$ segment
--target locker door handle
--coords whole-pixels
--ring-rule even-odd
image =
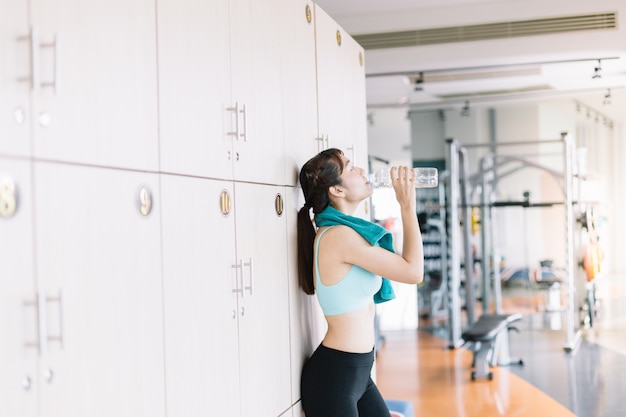
[[[64,331],[63,308],[63,299],[62,292],[59,288],[58,295],[54,296],[46,296],[45,299],[46,304],[54,302],[58,304],[58,335],[49,335],[48,333],[46,340],[50,342],[54,341],[59,342],[60,347],[63,348],[64,346]]]
[[[248,263],[243,263],[243,266],[245,266],[249,267],[249,286],[245,286],[244,289],[249,291],[249,295],[253,295],[253,263],[252,258],[250,258]],[[242,271],[243,273],[243,268]]]
[[[28,82],[32,91],[37,92],[40,86],[39,77],[39,34],[37,28],[32,26],[28,35],[18,37],[17,41],[29,41],[30,57],[30,75],[16,79],[19,82]]]
[[[231,131],[227,132],[227,136],[234,136],[236,140],[237,139],[239,138],[239,109],[238,102],[236,102],[234,107],[228,107],[226,110],[229,112],[233,112],[235,115],[235,131]]]
[[[324,136],[322,134],[322,137],[316,137],[315,139],[317,142],[317,151],[320,152],[324,150],[325,140]]]
[[[61,41],[60,36],[58,33],[54,35],[54,40],[49,43],[41,43],[39,47],[42,49],[50,48],[54,48],[54,61],[53,74],[54,72],[53,80],[44,82],[41,83],[41,87],[52,87],[55,94],[59,94],[60,88],[60,57]]]
[[[243,284],[243,262],[241,261],[237,264],[235,264],[231,265],[231,268],[235,269],[235,282],[236,288],[233,288],[232,291],[234,293],[240,293],[243,298],[244,293]],[[241,276],[241,286],[238,284],[240,283],[239,279]],[[238,273],[239,270],[242,270],[241,274]]]
[[[34,347],[40,355],[42,352],[42,348],[41,344],[42,338],[42,330],[40,312],[40,297],[36,293],[33,300],[26,300],[22,303],[24,307],[34,307],[36,320],[37,336],[37,341],[25,341],[24,346],[28,348]]]
[[[243,132],[238,135],[244,140],[242,141],[247,141],[247,122],[246,109],[246,105],[244,104],[239,112],[242,116],[243,126]]]

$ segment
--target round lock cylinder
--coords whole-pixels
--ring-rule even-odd
[[[17,208],[17,193],[16,187],[12,179],[8,178],[0,178],[0,217],[9,217],[13,216]]]

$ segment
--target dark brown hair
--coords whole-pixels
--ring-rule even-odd
[[[299,179],[305,199],[305,205],[298,211],[297,231],[298,274],[299,286],[306,294],[314,294],[313,259],[314,250],[313,246],[316,234],[316,230],[311,219],[310,208],[315,215],[321,212],[331,203],[328,193],[329,187],[341,184],[341,176],[343,169],[342,150],[331,148],[321,152],[306,162],[300,171]]]

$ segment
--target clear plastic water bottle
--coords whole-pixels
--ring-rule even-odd
[[[413,169],[413,173],[416,177],[415,186],[417,188],[432,188],[438,186],[438,171],[436,168],[428,167],[417,167]],[[383,168],[371,174],[369,174],[368,179],[373,188],[391,188],[392,186],[389,168]]]

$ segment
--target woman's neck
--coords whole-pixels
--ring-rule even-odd
[[[347,215],[353,216],[358,206],[353,204],[347,203],[343,201],[339,203],[335,202],[329,205],[335,209]]]

